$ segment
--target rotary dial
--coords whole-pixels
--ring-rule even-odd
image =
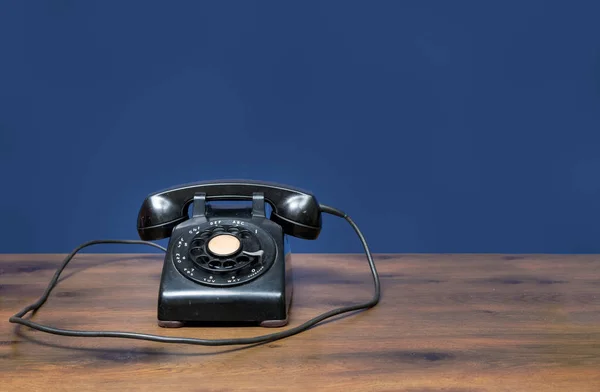
[[[190,279],[200,283],[219,286],[230,285],[246,282],[253,279],[266,271],[275,258],[274,241],[266,231],[248,221],[230,220],[219,219],[191,228],[175,242],[172,252],[174,264],[181,273]]]

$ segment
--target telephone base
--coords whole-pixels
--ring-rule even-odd
[[[194,203],[200,201],[200,207],[194,206],[194,217],[174,230],[164,262],[158,298],[157,317],[158,325],[165,328],[222,326],[259,326],[271,328],[286,326],[293,293],[291,255],[288,242],[281,227],[264,216],[264,198],[254,194],[252,208],[202,206],[202,196],[196,197]],[[235,238],[242,247],[235,249],[233,254],[221,256],[210,247],[214,238],[227,237]],[[230,273],[226,268],[235,268]]]

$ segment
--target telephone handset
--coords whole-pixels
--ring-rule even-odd
[[[205,201],[218,200],[251,200],[254,193],[263,193],[264,200],[270,204],[273,210],[270,219],[280,225],[286,234],[305,239],[317,239],[321,229],[321,212],[316,198],[308,192],[297,188],[269,182],[241,180],[225,180],[221,181],[209,181],[187,184],[160,191],[148,196],[144,201],[139,213],[138,224],[138,232],[141,239],[146,240],[157,240],[170,236],[173,228],[188,219],[187,208],[193,202],[195,194],[205,194]]]
[[[162,342],[212,346],[254,344],[278,340],[304,331],[326,319],[343,313],[370,308],[378,304],[380,296],[379,277],[370,251],[363,235],[350,217],[340,210],[319,203],[310,192],[290,186],[262,181],[240,180],[220,180],[190,183],[159,191],[146,197],[138,213],[137,229],[140,240],[94,240],[81,245],[65,258],[43,294],[38,300],[11,317],[9,321],[45,332],[63,336],[128,338]],[[282,327],[288,323],[293,290],[292,256],[287,241],[287,235],[310,240],[318,239],[322,224],[322,212],[344,218],[353,228],[363,245],[373,279],[375,291],[373,298],[364,303],[337,308],[320,315],[297,326],[278,332],[250,338],[232,339],[209,339],[174,337],[127,332],[69,330],[42,325],[24,317],[28,313],[40,309],[58,282],[62,271],[79,251],[89,246],[99,244],[142,244],[158,248],[165,252],[158,295],[157,317],[160,327],[175,327],[218,324],[237,325],[260,325],[266,327]],[[251,200],[250,206],[217,206],[213,201],[226,201]],[[151,241],[168,237],[169,243],[167,249]],[[272,211],[270,216],[266,216],[265,204],[270,204]],[[191,216],[188,211],[193,204]]]

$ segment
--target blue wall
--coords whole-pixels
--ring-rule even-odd
[[[180,183],[217,178],[252,178],[283,182],[312,190],[320,201],[346,210],[359,223],[376,252],[600,252],[600,1],[375,1],[281,2],[271,1],[183,2],[59,1],[2,2],[0,9],[0,217],[0,252],[67,252],[83,241],[99,238],[136,238],[135,220],[142,199],[150,192]],[[292,241],[295,252],[359,252],[361,248],[350,228],[335,218],[327,218],[320,241]],[[153,251],[144,247],[106,246],[92,251],[140,252]]]

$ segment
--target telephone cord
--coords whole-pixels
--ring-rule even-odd
[[[173,337],[131,332],[109,331],[94,331],[70,330],[46,326],[23,318],[28,312],[39,310],[47,300],[58,282],[61,274],[67,265],[79,251],[91,245],[104,244],[139,244],[151,246],[166,252],[165,248],[153,242],[138,240],[95,240],[84,243],[71,252],[64,260],[55,273],[44,292],[38,300],[9,318],[9,322],[26,326],[33,329],[52,334],[65,336],[90,338],[97,337],[122,338],[144,340],[163,343],[191,344],[195,345],[212,346],[244,345],[270,342],[286,338],[304,331],[329,318],[345,313],[373,307],[378,304],[380,297],[380,279],[372,255],[365,238],[358,227],[348,215],[338,209],[325,205],[320,205],[320,211],[343,218],[350,224],[358,236],[363,246],[368,261],[374,284],[374,295],[370,300],[364,303],[336,308],[313,318],[297,326],[278,332],[254,337],[225,339],[206,339],[182,337]]]

